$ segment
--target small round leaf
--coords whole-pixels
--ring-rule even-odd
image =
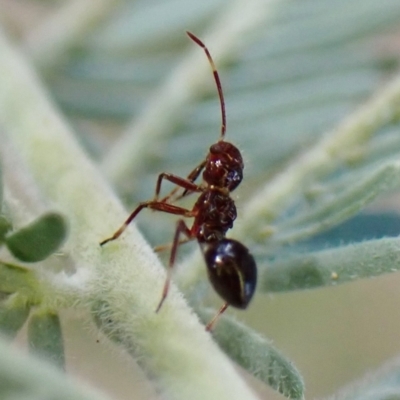
[[[6,245],[15,257],[26,262],[37,262],[46,258],[56,251],[62,245],[67,233],[67,226],[65,220],[61,215],[54,213],[47,213],[29,225],[15,232],[6,238]]]
[[[0,304],[0,328],[1,332],[5,334],[11,338],[15,337],[24,324],[29,314],[30,310],[30,306],[27,304],[11,304],[6,301]]]

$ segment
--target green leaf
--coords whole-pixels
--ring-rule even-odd
[[[27,356],[15,348],[6,340],[0,338],[0,398],[5,400],[12,399],[30,399],[63,400],[106,400],[105,396],[83,387],[75,383],[64,374],[57,369],[42,361]]]
[[[52,312],[44,311],[39,309],[30,317],[28,328],[28,342],[30,350],[33,354],[38,355],[62,369],[65,369],[65,361],[63,337],[59,318],[58,314]]]
[[[292,399],[302,399],[304,396],[304,382],[302,377],[291,361],[290,361],[278,350],[274,347],[272,343],[261,335],[227,315],[223,315],[219,320],[212,332],[213,337],[218,343],[221,348],[236,362],[250,373],[282,394],[286,397]],[[203,322],[208,322],[217,312],[209,309],[200,309],[199,314]]]
[[[400,164],[397,160],[374,168],[369,168],[361,173],[346,174],[344,179],[338,182],[334,182],[321,189],[323,196],[313,202],[302,212],[276,226],[272,240],[285,243],[303,240],[317,233],[330,228],[344,221],[354,215],[380,195],[399,186],[400,184]]]
[[[65,240],[67,233],[67,226],[65,220],[61,215],[54,213],[47,213],[29,225],[13,233],[6,238],[6,245],[16,258],[26,262],[35,262],[40,261],[48,257],[57,250]]]
[[[259,267],[260,275],[258,290],[265,292],[276,292],[315,288],[340,284],[357,280],[362,278],[373,277],[392,272],[397,272],[400,268],[399,260],[400,254],[400,238],[386,238],[382,239],[367,241],[356,244],[305,254]]]
[[[29,315],[30,309],[30,305],[26,302],[15,302],[12,296],[10,299],[7,299],[0,303],[0,329],[6,336],[11,338],[15,337],[24,324]]]
[[[34,272],[27,268],[16,265],[15,264],[0,262],[0,292],[8,294],[17,293],[33,302],[38,302],[40,284]]]
[[[5,241],[5,237],[7,233],[11,230],[12,226],[11,222],[2,214],[0,214],[0,243],[2,243]]]

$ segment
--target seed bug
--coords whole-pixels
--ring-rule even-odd
[[[219,140],[210,147],[206,158],[191,171],[186,178],[164,172],[159,175],[157,180],[154,199],[140,203],[123,224],[111,237],[102,241],[101,246],[118,238],[137,215],[145,208],[195,219],[190,228],[182,218],[178,220],[172,244],[166,278],[161,298],[156,310],[158,312],[166,299],[179,245],[191,240],[197,240],[203,255],[207,268],[209,279],[215,290],[225,302],[213,319],[206,326],[206,330],[210,331],[223,312],[230,306],[242,309],[246,309],[255,291],[257,276],[257,268],[253,257],[245,246],[238,241],[224,237],[227,231],[231,228],[236,217],[236,206],[230,194],[242,182],[244,165],[240,151],[232,144],[225,141],[226,125],[226,116],[224,96],[220,79],[216,67],[209,51],[202,41],[192,33],[187,32],[188,37],[204,50],[211,67],[218,93],[220,103],[222,120]],[[194,193],[200,194],[192,209],[188,209],[172,204],[178,200]],[[160,193],[163,179],[176,185],[174,189],[166,196],[160,199]],[[202,172],[202,179],[200,184],[195,183]]]

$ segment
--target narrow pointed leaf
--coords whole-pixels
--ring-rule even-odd
[[[6,238],[6,245],[16,258],[26,262],[35,262],[43,260],[59,249],[59,248],[64,241],[67,234],[67,226],[65,220],[61,215],[54,213],[49,213],[39,218],[29,225],[15,232]]]
[[[363,278],[372,277],[400,270],[399,258],[400,254],[400,238],[385,238],[377,240],[372,240],[322,251],[308,253],[303,255],[276,262],[260,268],[260,277],[258,289],[264,292],[277,292],[295,290],[316,288],[324,286],[330,286],[353,281]]]
[[[63,338],[59,317],[56,313],[48,312],[41,310],[39,310],[31,316],[28,327],[28,339],[29,347],[32,353],[38,355],[43,358],[62,369],[65,369],[65,362]]]
[[[355,173],[352,180],[352,176],[346,177],[346,184],[339,191],[335,184],[331,189],[327,186],[326,191],[328,192],[320,202],[313,204],[302,213],[281,224],[276,227],[277,233],[272,239],[281,242],[291,242],[305,239],[319,232],[330,228],[349,218],[373,201],[377,196],[400,185],[400,164],[397,160],[383,165],[381,165],[365,172],[361,175]]]
[[[250,373],[276,390],[289,399],[302,399],[304,395],[304,382],[302,377],[291,361],[290,361],[278,350],[273,345],[270,341],[243,324],[228,316],[224,315],[220,319],[212,332],[213,338],[217,341],[219,345],[231,358]],[[199,314],[201,319],[207,322],[215,315],[215,311],[207,309],[200,309]]]

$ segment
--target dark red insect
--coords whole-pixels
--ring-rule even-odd
[[[231,143],[224,141],[226,129],[226,118],[224,97],[219,76],[212,58],[206,46],[193,33],[187,32],[188,36],[204,50],[211,66],[218,91],[220,101],[222,120],[220,137],[219,141],[211,146],[205,159],[185,178],[168,173],[161,173],[158,177],[154,199],[140,203],[120,228],[109,238],[101,242],[101,246],[119,237],[130,223],[139,213],[142,209],[146,208],[186,217],[194,218],[193,225],[189,228],[183,219],[178,220],[170,254],[169,265],[161,299],[156,310],[158,312],[167,296],[173,268],[175,263],[178,246],[187,241],[197,239],[206,263],[210,281],[217,293],[224,299],[225,303],[214,318],[207,324],[206,329],[211,330],[216,321],[229,305],[243,310],[247,307],[254,293],[257,279],[257,269],[254,259],[245,246],[239,242],[225,237],[226,232],[231,228],[236,217],[236,210],[235,203],[229,194],[242,182],[244,164],[239,150]],[[192,193],[201,193],[192,210],[170,204]],[[166,197],[159,199],[163,179],[177,185]],[[199,184],[194,183],[202,172],[203,181]],[[179,189],[184,189],[179,195]],[[182,235],[187,238],[182,240]]]

